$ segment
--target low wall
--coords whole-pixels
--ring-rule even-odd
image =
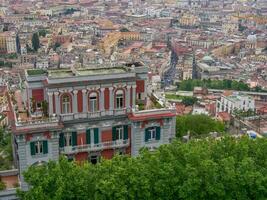
[[[2,182],[6,185],[6,190],[0,191],[0,200],[15,200],[19,199],[16,196],[16,187],[20,186],[19,185],[18,170],[16,169],[12,169],[14,170],[10,170],[0,171],[0,178]]]

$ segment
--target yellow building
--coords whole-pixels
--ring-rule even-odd
[[[235,42],[237,43],[229,43],[219,46],[221,47],[215,48],[212,52],[212,54],[216,56],[214,57],[225,57],[235,53],[238,53],[240,50],[240,42]]]
[[[111,54],[113,49],[117,47],[119,41],[122,40],[140,40],[140,33],[136,32],[112,32],[110,33],[109,33],[103,38],[99,44],[99,47],[105,55],[109,55]]]
[[[180,19],[179,21],[182,26],[194,26],[198,25],[199,19],[195,16],[191,14],[184,14]]]
[[[6,36],[2,33],[0,33],[0,53],[7,53],[6,38]]]
[[[0,53],[16,53],[17,49],[16,44],[16,36],[14,32],[4,32],[0,33]]]

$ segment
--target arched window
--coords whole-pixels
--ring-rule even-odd
[[[124,95],[123,90],[118,90],[116,93],[116,104],[115,104],[117,109],[120,109],[124,107]]]
[[[70,113],[71,111],[71,105],[70,96],[66,94],[62,96],[62,113],[65,114]]]
[[[94,112],[98,111],[98,96],[96,92],[92,92],[94,93],[90,93],[89,96],[89,112]]]

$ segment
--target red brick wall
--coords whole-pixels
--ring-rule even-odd
[[[88,159],[88,153],[86,152],[81,152],[83,153],[79,153],[75,155],[75,160],[78,162],[87,161]]]
[[[83,97],[82,92],[80,89],[77,94],[77,100],[78,108],[78,112],[80,112],[80,114],[83,110]]]
[[[114,150],[104,150],[103,152],[102,150],[101,156],[105,159],[111,159],[112,158],[114,154]]]
[[[50,139],[51,139],[51,133],[50,135],[49,131],[46,131],[43,135],[45,138]]]
[[[101,136],[102,142],[111,141],[112,141],[112,130],[105,130],[104,132],[103,130]]]
[[[42,102],[44,100],[44,96],[43,89],[33,89],[32,92],[32,99],[33,97],[35,101],[38,102]]]
[[[86,133],[81,133],[77,134],[77,145],[85,145],[86,143]]]
[[[145,89],[144,86],[145,88],[145,84],[144,80],[137,80],[136,83],[136,93],[142,93],[146,90]]]
[[[31,140],[33,136],[32,134],[26,134],[26,141],[31,141]]]
[[[109,105],[110,107],[109,102],[109,88],[105,88],[104,95],[104,106],[106,110],[109,110]]]
[[[18,176],[16,175],[12,175],[10,176],[6,176],[0,177],[0,178],[4,184],[5,184],[7,189],[14,188],[15,185],[18,184]]]
[[[128,155],[131,155],[131,147],[130,145],[127,149],[126,147],[126,152],[124,152]]]

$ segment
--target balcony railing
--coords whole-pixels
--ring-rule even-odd
[[[127,109],[125,108],[121,109],[119,109],[104,111],[90,112],[82,113],[78,113],[60,114],[60,119],[63,121],[70,121],[76,119],[96,118],[104,116],[120,115],[124,115],[127,114]]]
[[[116,148],[120,148],[129,146],[130,142],[130,140],[128,139],[126,140],[120,140],[104,142],[96,144],[90,144],[75,146],[68,146],[61,148],[60,149],[61,152],[65,154],[70,154],[82,152],[98,151],[106,149]]]
[[[58,125],[59,120],[55,117],[49,117],[49,118],[31,119],[21,121],[23,120],[19,120],[21,119],[16,120],[16,128],[17,130],[22,129],[29,128],[42,128],[53,127],[57,127]]]

